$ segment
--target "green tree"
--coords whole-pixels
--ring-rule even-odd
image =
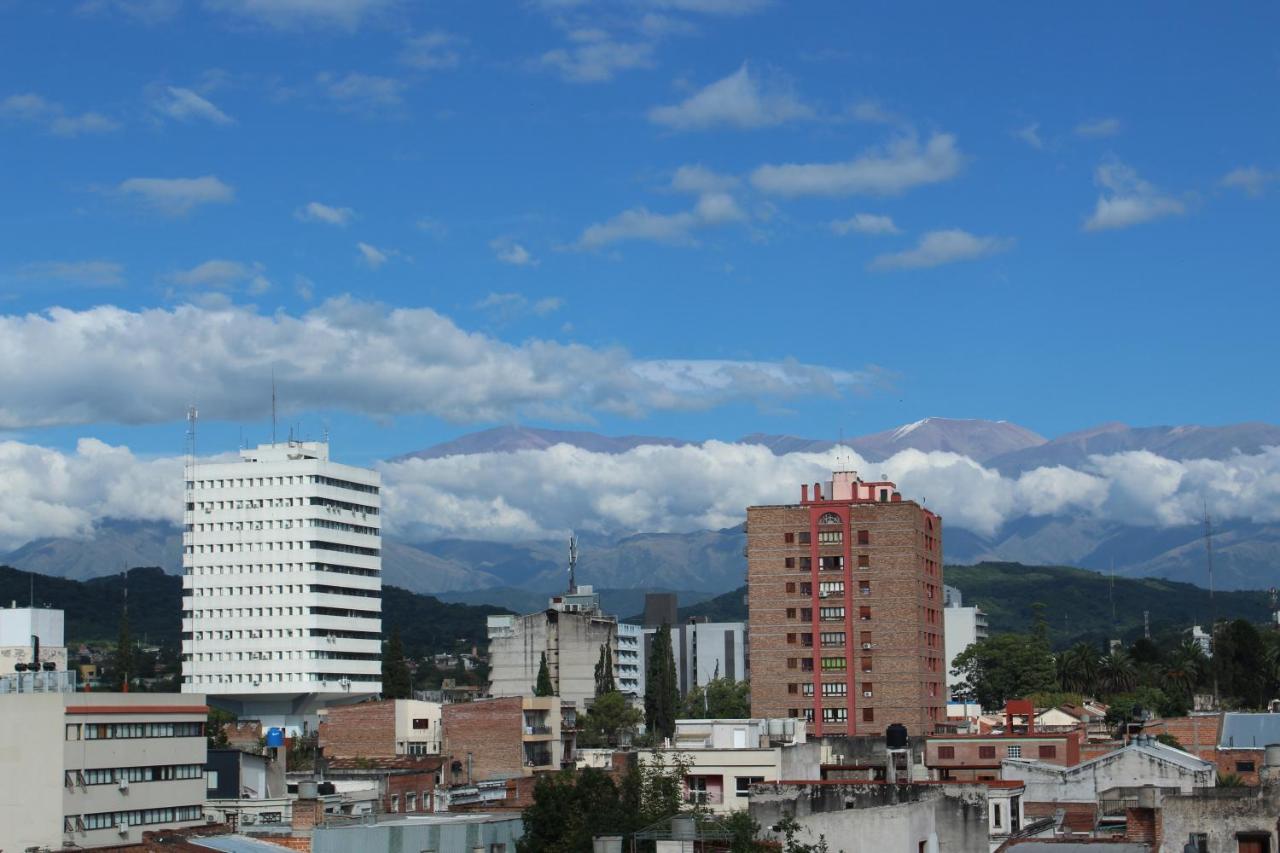
[[[1045,641],[1033,635],[998,634],[972,644],[956,657],[953,663],[953,674],[964,680],[956,688],[956,694],[966,696],[986,709],[1002,708],[1006,700],[1054,690],[1058,685],[1055,663]]]
[[[674,736],[676,719],[679,706],[679,693],[669,624],[664,623],[655,634],[651,647],[650,656],[646,673],[645,714],[647,728],[656,738],[670,738]]]
[[[597,697],[617,691],[613,671],[612,652],[607,642],[600,647],[600,654],[594,671],[595,685],[595,693]]]
[[[210,706],[206,723],[206,729],[207,745],[209,749],[219,749],[226,748],[229,744],[226,732],[226,726],[237,721],[236,715],[228,711]]]
[[[1121,650],[1116,650],[1101,658],[1098,664],[1098,678],[1100,687],[1106,694],[1131,692],[1137,685],[1139,680],[1138,669],[1133,660],[1127,653]]]
[[[555,690],[553,685],[545,652],[541,654],[539,669],[533,695],[541,697],[555,695]]]
[[[130,682],[137,676],[136,669],[134,643],[131,636],[127,603],[122,610],[118,639],[111,661],[111,683],[115,691],[128,691]]]
[[[535,784],[532,804],[522,813],[525,834],[517,844],[517,850],[523,853],[577,853],[591,850],[593,836],[620,833],[633,828],[630,816],[623,810],[619,790],[609,775],[599,769],[588,768],[576,773],[569,771],[541,776]]]
[[[1242,708],[1261,708],[1266,704],[1268,687],[1266,650],[1261,636],[1256,628],[1246,620],[1238,619],[1220,625],[1215,630],[1214,649],[1212,666],[1217,675],[1220,693]]]
[[[634,732],[643,720],[643,713],[631,705],[625,695],[615,690],[597,696],[582,719],[578,742],[581,747],[593,747],[618,746],[626,740],[626,736]]]
[[[1061,688],[1065,691],[1087,694],[1094,694],[1097,690],[1099,655],[1096,648],[1089,644],[1082,642],[1059,654],[1056,659],[1058,677]]]
[[[411,698],[411,678],[405,657],[399,629],[397,626],[393,631],[390,639],[384,646],[382,664],[382,694],[384,698],[393,699]]]
[[[749,682],[721,678],[712,680],[705,685],[697,685],[691,689],[685,699],[683,707],[683,716],[691,718],[728,719],[742,719],[750,717],[750,707]]]
[[[1157,742],[1180,750],[1186,751],[1181,742],[1173,735],[1165,732],[1156,735]]]

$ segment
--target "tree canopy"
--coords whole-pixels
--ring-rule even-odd
[[[1035,635],[1002,634],[989,637],[972,644],[953,660],[953,673],[964,680],[953,691],[979,704],[985,709],[998,709],[1009,699],[1021,698],[1034,693],[1050,691],[1058,687],[1055,662],[1044,639]]]
[[[540,697],[550,696],[555,695],[555,689],[551,677],[545,652],[542,652],[540,660],[540,664],[536,682],[534,686],[534,695]]]
[[[728,719],[742,719],[750,717],[750,705],[749,682],[722,678],[710,680],[706,685],[695,685],[685,697],[681,716],[688,718]]]
[[[382,694],[384,698],[393,699],[410,698],[412,689],[411,678],[406,661],[399,628],[395,627],[392,632],[391,638],[385,643],[382,662]]]
[[[672,738],[675,732],[675,721],[679,712],[679,694],[671,636],[670,625],[664,623],[655,634],[652,642],[646,674],[645,707],[646,727],[657,738]]]

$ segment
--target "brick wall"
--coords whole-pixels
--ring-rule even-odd
[[[269,843],[302,853],[311,853],[311,837],[305,836],[253,835],[254,840]]]
[[[430,813],[432,809],[432,801],[434,793],[435,772],[427,773],[401,774],[387,775],[384,788],[383,810],[389,813]],[[412,810],[410,806],[410,795],[412,795]]]
[[[322,801],[317,799],[299,799],[294,801],[292,808],[292,819],[291,826],[294,831],[309,831],[323,822],[324,807]]]
[[[446,784],[466,784],[469,755],[471,763],[472,781],[483,781],[514,776],[523,774],[523,724],[522,701],[520,696],[446,705],[442,711],[442,725],[444,732],[443,754],[449,756],[443,771]],[[454,761],[461,763],[462,771],[455,775],[451,768]]]
[[[1174,718],[1163,718],[1152,720],[1144,725],[1141,733],[1149,735],[1169,734],[1176,738],[1185,751],[1212,762],[1217,760],[1216,754],[1222,718],[1222,714],[1214,714]]]
[[[319,745],[327,758],[388,758],[396,756],[395,700],[386,700],[360,703],[348,706],[334,706],[327,709],[319,727]]]
[[[1208,759],[1216,762],[1219,775],[1233,774],[1240,777],[1246,785],[1255,786],[1260,784],[1259,772],[1263,764],[1264,754],[1264,749],[1224,749],[1216,750],[1214,755]],[[1251,769],[1247,769],[1251,763]]]
[[[813,710],[815,734],[883,733],[889,723],[903,723],[913,736],[932,732],[934,723],[945,720],[945,649],[943,641],[941,520],[911,501],[883,503],[826,503],[748,508],[748,559],[753,717],[786,717],[797,711]],[[822,543],[818,533],[838,528],[817,525],[818,519],[829,511],[842,517],[842,542]],[[822,633],[845,633],[845,646],[822,648]],[[823,709],[845,709],[848,723],[823,721]],[[822,571],[820,557],[843,557],[843,570]],[[821,608],[844,607],[844,620],[823,620]],[[822,597],[822,582],[844,582],[844,592]],[[844,657],[845,668],[823,668],[822,658]],[[823,694],[824,683],[845,694]],[[812,634],[812,646],[804,646],[804,634]],[[863,607],[870,608],[870,619],[862,620]],[[860,542],[860,531],[867,533],[867,542]],[[814,695],[803,694],[809,684]]]

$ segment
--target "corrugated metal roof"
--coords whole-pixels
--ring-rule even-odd
[[[240,835],[227,835],[221,836],[194,838],[188,840],[193,844],[228,853],[282,853],[283,847],[266,842],[259,841]]]
[[[1219,748],[1262,748],[1271,744],[1280,744],[1280,714],[1260,713],[1225,713],[1219,741]]]

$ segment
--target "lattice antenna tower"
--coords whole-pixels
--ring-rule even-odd
[[[576,576],[576,568],[578,557],[578,545],[576,535],[571,534],[569,541],[569,560],[568,564],[569,580],[569,594],[577,593]]]

